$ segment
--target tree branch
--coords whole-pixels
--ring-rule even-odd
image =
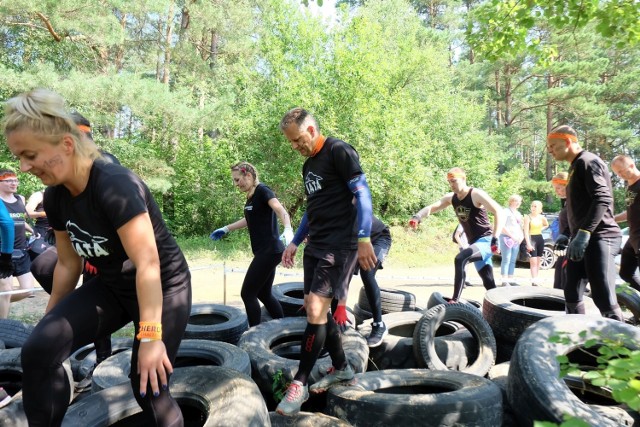
[[[41,20],[45,25],[47,29],[54,39],[55,41],[60,42],[63,38],[57,34],[53,28],[48,18],[40,12],[36,12],[36,14]]]

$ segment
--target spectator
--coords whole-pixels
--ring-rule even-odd
[[[501,266],[502,286],[510,286],[514,279],[515,269],[515,265],[518,257],[520,245],[524,237],[523,230],[523,216],[518,210],[522,202],[522,197],[518,195],[511,195],[508,200],[508,207],[504,208],[505,218],[505,224],[499,236],[499,244],[501,256]]]
[[[530,256],[530,270],[532,286],[539,286],[538,277],[540,266],[540,261],[544,251],[544,238],[541,231],[549,227],[548,221],[542,213],[542,203],[536,200],[531,203],[530,210],[530,214],[524,217],[524,237],[526,241],[526,246]]]

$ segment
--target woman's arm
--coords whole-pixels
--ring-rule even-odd
[[[56,244],[58,259],[54,269],[51,297],[50,298],[45,313],[49,311],[63,298],[75,289],[82,271],[82,258],[74,251],[68,234],[64,231],[59,231],[55,230]]]
[[[277,198],[273,198],[268,201],[268,203],[271,208],[276,214],[285,228],[292,228],[290,219],[289,215],[284,207]]]
[[[31,195],[25,205],[26,210],[29,217],[34,218],[41,218],[46,217],[45,211],[38,212],[35,210],[38,204],[42,203],[43,199],[43,191],[37,191]]]
[[[530,219],[529,215],[525,215],[524,218],[523,225],[523,229],[525,240],[527,247],[527,248],[531,248],[530,233],[530,229],[529,231],[530,225]]]

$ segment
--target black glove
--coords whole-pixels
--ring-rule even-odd
[[[4,279],[13,275],[13,271],[12,254],[10,253],[0,253],[0,279]]]
[[[498,241],[496,237],[492,237],[491,242],[491,249],[492,253],[496,254],[499,250],[498,245]]]

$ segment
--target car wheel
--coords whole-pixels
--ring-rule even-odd
[[[540,269],[545,270],[552,268],[556,261],[556,256],[553,251],[553,246],[545,246],[542,255],[540,259]]]

